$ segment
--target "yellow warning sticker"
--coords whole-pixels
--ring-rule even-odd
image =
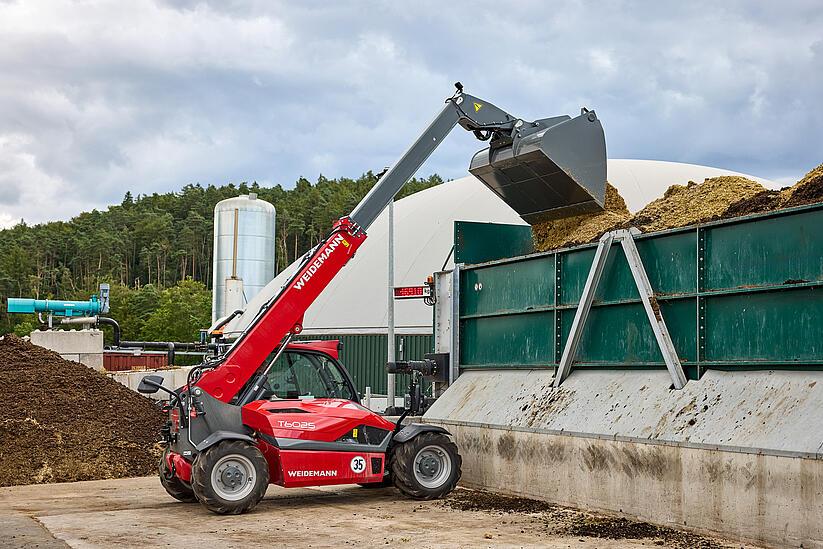
[[[346,248],[350,247],[350,244],[344,239],[342,239],[341,242]]]
[[[475,102],[473,104],[475,112],[477,112],[481,109],[483,105],[481,103]]]

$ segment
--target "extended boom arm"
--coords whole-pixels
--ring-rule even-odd
[[[258,370],[264,361],[286,336],[301,333],[304,313],[337,274],[348,262],[366,239],[366,231],[393,198],[457,124],[470,131],[480,140],[490,140],[489,165],[494,155],[543,130],[570,120],[568,116],[528,122],[515,118],[488,102],[463,93],[461,84],[456,83],[457,92],[447,100],[444,108],[391,169],[385,173],[349,215],[337,221],[328,237],[305,256],[300,266],[279,292],[263,306],[252,321],[212,370],[205,372],[195,385],[221,401],[230,402]],[[511,183],[511,175],[493,166],[494,175]],[[602,195],[605,191],[605,149],[603,144],[603,166],[602,191],[599,202],[602,207]],[[519,212],[517,207],[480,175],[481,179]],[[593,111],[588,120],[596,121]],[[553,164],[555,171],[563,171]]]

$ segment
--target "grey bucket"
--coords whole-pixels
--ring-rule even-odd
[[[606,150],[603,129],[594,112],[585,110],[577,117],[562,116],[536,121],[541,129],[522,137],[516,135],[510,144],[500,147],[492,146],[475,154],[468,170],[479,179],[530,224],[604,210],[606,184]]]

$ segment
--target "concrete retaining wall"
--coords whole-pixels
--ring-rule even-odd
[[[61,355],[64,359],[82,363],[97,370],[103,370],[103,331],[91,329],[89,330],[51,330],[31,332],[30,339],[33,344],[52,350]]]
[[[666,372],[575,372],[559,390],[550,388],[551,370],[511,372],[469,372],[463,375],[427,413],[424,421],[444,426],[454,434],[464,460],[463,482],[472,486],[545,500],[574,507],[617,513],[655,523],[777,547],[823,547],[823,460],[819,454],[823,434],[822,409],[818,386],[823,385],[823,372],[708,372],[702,381],[691,381],[683,391],[670,391]]]
[[[188,366],[186,367],[158,370],[149,370],[125,372],[106,372],[112,379],[135,391],[143,377],[150,375],[161,375],[164,379],[163,386],[172,390],[186,385],[188,373],[192,367]],[[169,394],[162,391],[149,395],[156,400],[169,400]]]

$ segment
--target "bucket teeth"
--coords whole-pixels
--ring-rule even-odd
[[[574,118],[557,117],[540,121],[551,125],[523,137],[516,136],[510,145],[497,148],[493,146],[476,153],[468,170],[479,179],[530,224],[587,213],[602,211],[604,206],[606,183],[606,150],[602,126],[592,110]]]

